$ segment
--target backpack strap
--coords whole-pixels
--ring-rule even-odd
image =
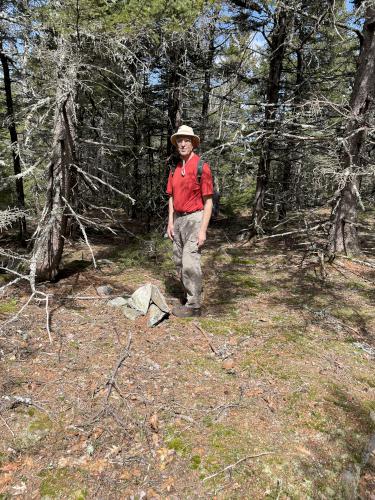
[[[203,170],[203,166],[205,162],[203,158],[200,158],[197,168],[197,180],[200,185]],[[174,165],[170,168],[170,172],[172,176],[173,177],[176,167],[176,165]]]
[[[197,180],[199,184],[201,183],[201,179],[203,170],[203,166],[205,162],[203,158],[201,157],[198,163],[197,172]]]

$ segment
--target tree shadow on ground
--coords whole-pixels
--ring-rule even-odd
[[[246,226],[248,221],[246,217],[233,220],[217,220],[210,229],[210,233],[203,252],[203,266],[206,308],[209,313],[222,314],[232,313],[239,301],[254,298],[262,294],[267,296],[270,307],[277,305],[285,306],[295,311],[310,310],[313,321],[315,312],[325,309],[335,316],[334,306],[339,310],[340,320],[358,329],[362,336],[369,338],[371,334],[366,317],[345,294],[349,282],[337,282],[323,281],[318,276],[312,277],[313,267],[318,265],[302,259],[307,255],[298,245],[303,237],[299,235],[291,237],[246,243],[235,242],[239,230]],[[167,294],[180,299],[183,295],[183,290],[173,273],[172,244],[158,233],[144,234],[140,233],[134,236],[122,233],[117,235],[108,234],[91,236],[91,242],[101,249],[94,254],[97,260],[109,259],[117,265],[111,271],[107,267],[103,275],[114,275],[123,273],[125,269],[145,271],[163,282]],[[58,276],[58,280],[71,277],[87,270],[93,263],[88,260],[74,260],[64,266]],[[356,291],[364,300],[373,302],[375,298],[375,290],[357,285]]]
[[[300,465],[305,477],[309,479],[316,489],[314,493],[318,496],[325,493],[328,485],[332,478],[329,473],[335,471],[337,485],[340,489],[344,485],[340,475],[345,471],[353,471],[354,467],[363,465],[363,456],[369,438],[374,429],[374,424],[370,415],[371,405],[363,404],[349,392],[347,388],[333,382],[324,398],[324,404],[320,406],[321,414],[313,425],[316,430],[325,434],[342,450],[340,454],[327,454],[326,445],[322,445],[318,439],[311,442],[309,448],[316,460],[308,459],[300,459]],[[344,493],[343,497],[348,498]]]
[[[232,312],[237,302],[243,299],[254,298],[261,294],[268,294],[276,292],[273,273],[269,276],[263,272],[265,265],[280,253],[280,248],[274,245],[267,246],[259,245],[255,242],[251,243],[238,243],[228,246],[220,235],[214,245],[211,243],[212,250],[204,265],[204,272],[206,280],[209,284],[208,306],[209,312],[223,314]]]
[[[54,280],[55,283],[75,275],[79,274],[83,272],[91,266],[92,266],[92,261],[82,260],[74,260],[69,262],[60,269]]]
[[[334,326],[344,327],[352,336],[356,333],[367,340],[374,339],[374,333],[368,325],[369,319],[355,304],[348,294],[348,287],[347,283],[335,282],[330,282],[308,274],[309,269],[299,269],[291,273],[289,271],[289,278],[275,279],[274,283],[276,288],[280,290],[280,294],[269,296],[270,305],[283,305],[297,312],[302,310],[310,313],[312,322],[319,320]],[[359,293],[364,298],[367,296],[361,290]]]

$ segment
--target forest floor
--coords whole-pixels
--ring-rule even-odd
[[[250,245],[234,242],[240,222],[224,221],[213,224],[203,259],[205,282],[203,317],[183,320],[171,317],[154,328],[149,328],[145,317],[132,321],[96,294],[98,285],[113,286],[112,297],[129,294],[145,283],[155,283],[170,301],[176,292],[172,276],[171,243],[153,235],[131,241],[123,236],[90,237],[100,267],[94,270],[87,247],[80,241],[66,248],[63,271],[58,282],[39,285],[51,298],[51,344],[46,333],[45,304],[32,302],[13,323],[3,324],[0,339],[1,378],[0,383],[0,498],[123,499],[247,498],[252,499],[329,499],[352,498],[357,485],[360,499],[375,499],[375,459],[372,455],[365,466],[367,446],[375,429],[375,269],[344,258],[325,265],[326,277],[314,253],[306,254],[301,235],[261,240]],[[0,303],[0,321],[10,319],[28,299],[29,291],[21,286],[7,290]],[[365,240],[369,251],[375,246],[370,231]],[[374,220],[366,222],[374,229]]]

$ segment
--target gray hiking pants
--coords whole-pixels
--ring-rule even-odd
[[[201,264],[200,265],[201,252],[197,244],[198,234],[201,224],[203,215],[203,211],[198,211],[185,215],[175,214],[174,229],[173,252],[173,258],[176,266],[177,272],[182,282],[187,294],[187,301],[186,306],[196,308],[201,308],[202,277]]]

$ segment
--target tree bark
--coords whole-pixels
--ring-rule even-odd
[[[18,136],[15,119],[11,81],[8,57],[3,51],[2,41],[0,39],[0,58],[3,70],[3,76],[6,101],[6,118],[10,137],[12,153],[14,174],[18,175],[22,173],[19,152]],[[17,204],[20,209],[25,209],[25,202],[23,182],[22,177],[16,179]],[[26,220],[23,215],[19,220],[19,237],[22,242],[25,242],[26,232]]]
[[[272,136],[275,126],[274,121],[276,116],[280,90],[283,61],[285,50],[285,45],[287,34],[287,15],[285,10],[281,8],[275,15],[275,24],[271,38],[270,49],[270,58],[268,79],[267,86],[265,116],[265,138],[262,142],[256,183],[256,188],[251,219],[252,230],[255,235],[263,232],[263,221],[265,213],[265,208],[264,204],[266,191],[268,187],[270,171],[272,144]]]
[[[167,129],[168,133],[167,144],[167,157],[170,157],[173,151],[173,146],[170,141],[171,136],[182,123],[182,99],[181,76],[184,72],[184,67],[183,56],[184,52],[180,44],[171,47],[169,55],[171,67],[168,80],[168,124]]]
[[[295,197],[291,196],[291,184],[295,167],[299,161],[294,159],[297,144],[294,140],[290,146],[288,154],[283,164],[282,181],[282,191],[280,207],[278,215],[280,220],[284,219],[286,217],[288,209],[290,209],[291,201],[295,201]],[[297,66],[296,69],[295,92],[292,106],[291,107],[291,113],[294,115],[304,93],[304,69],[303,50],[301,46],[296,51]],[[303,146],[299,145],[298,150]]]
[[[74,76],[71,68],[70,73],[72,77],[69,81],[63,79],[57,94],[54,122],[54,130],[52,152],[48,175],[48,185],[45,205],[39,225],[34,235],[35,241],[33,251],[32,266],[34,266],[37,279],[42,280],[53,280],[57,275],[63,251],[65,238],[67,233],[67,223],[70,210],[67,205],[74,205],[73,201],[72,180],[77,178],[72,173],[76,164],[76,132],[75,107]]]
[[[347,255],[359,253],[359,242],[356,226],[358,206],[360,199],[358,188],[358,182],[356,173],[361,161],[361,154],[367,134],[368,125],[367,120],[370,107],[373,103],[375,95],[375,7],[366,7],[365,20],[363,31],[363,43],[350,102],[351,115],[345,130],[341,160],[341,164],[343,168],[343,185],[337,194],[331,216],[332,225],[329,236],[328,249],[330,254],[343,253]]]
[[[201,116],[200,133],[200,138],[202,143],[204,142],[206,134],[206,130],[208,125],[208,114],[210,101],[211,85],[211,77],[215,48],[214,41],[215,43],[215,23],[213,22],[210,28],[209,33],[209,45],[207,55],[204,59],[205,63],[204,82],[202,90],[203,91],[202,106]]]

